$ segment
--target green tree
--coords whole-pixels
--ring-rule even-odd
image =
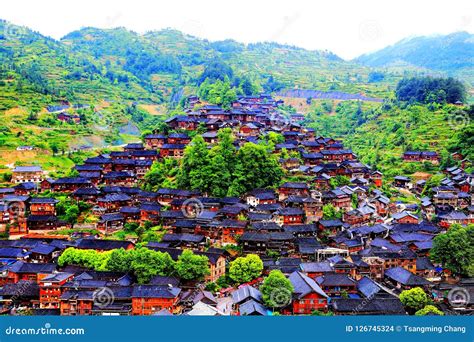
[[[294,291],[292,283],[285,276],[280,270],[272,270],[269,274],[265,279],[263,283],[260,287],[264,304],[269,307],[276,309],[277,308],[282,308],[287,306],[291,303],[293,291]]]
[[[146,190],[155,191],[162,187],[169,188],[176,188],[175,179],[178,172],[178,162],[175,158],[167,157],[160,161],[154,162],[151,168],[146,174],[144,178],[145,184],[144,186]]]
[[[173,272],[175,263],[172,259],[169,254],[151,250],[147,248],[137,248],[131,252],[132,254],[131,268],[136,276],[138,282],[142,284],[148,282],[153,277],[157,275],[168,276]]]
[[[236,165],[233,177],[233,181],[229,191],[228,195],[232,196],[242,194],[254,188],[262,188],[271,187],[279,184],[283,176],[283,171],[275,156],[273,154],[269,154],[264,146],[251,143],[246,143],[238,150]]]
[[[75,265],[80,266],[96,270],[103,271],[107,269],[107,263],[110,256],[111,252],[99,252],[95,250],[91,250],[87,249],[83,250],[70,247],[63,252],[58,259],[58,266]]]
[[[433,239],[433,246],[430,252],[430,257],[433,261],[441,264],[455,274],[464,275],[470,277],[474,276],[474,225],[469,225],[465,227],[456,224],[451,226],[445,234],[440,234]]]
[[[72,224],[76,223],[80,213],[77,205],[71,205],[66,209],[65,218],[67,222]]]
[[[350,179],[349,177],[341,175],[337,175],[337,176],[331,178],[330,180],[330,184],[333,189],[335,189],[335,188],[351,184]]]
[[[116,249],[112,251],[108,260],[106,266],[108,270],[118,272],[129,272],[131,269],[132,254],[121,247],[120,249]]]
[[[336,209],[333,205],[329,203],[330,204],[323,205],[323,219],[326,220],[340,219],[342,217],[342,213]]]
[[[202,280],[205,276],[210,274],[208,263],[209,261],[207,257],[202,255],[196,255],[190,250],[184,250],[177,260],[175,267],[176,271],[180,278],[187,280]]]
[[[423,289],[419,287],[416,287],[411,289],[402,291],[399,298],[403,305],[412,311],[416,311],[421,309],[425,307],[430,301],[428,296]]]
[[[200,97],[209,102],[218,105],[222,106],[224,108],[230,108],[231,103],[237,99],[236,89],[231,87],[230,81],[227,79],[223,80],[217,80],[212,83],[207,79],[199,88],[199,93]]]
[[[424,308],[417,311],[415,313],[416,316],[434,315],[438,315],[440,316],[444,315],[444,313],[436,307],[432,305],[426,305]]]
[[[177,177],[179,187],[193,189],[198,189],[204,191],[208,191],[208,176],[207,171],[209,167],[209,153],[207,145],[202,136],[198,135],[193,138],[190,144],[186,147],[179,171]]]
[[[209,190],[212,196],[221,197],[226,196],[229,186],[232,181],[232,174],[235,168],[236,156],[236,149],[233,144],[234,140],[231,128],[226,128],[218,131],[218,144],[212,148],[209,154],[210,162],[206,175],[208,180]]]
[[[248,282],[256,278],[262,274],[263,268],[263,263],[259,256],[254,254],[249,254],[244,257],[239,257],[230,263],[229,274],[230,278],[236,282],[241,283]]]

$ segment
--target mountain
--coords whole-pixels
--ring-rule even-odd
[[[302,87],[353,92],[378,96],[382,93],[388,94],[388,85],[375,86],[367,81],[371,69],[344,60],[327,51],[308,51],[300,48],[272,43],[263,43],[246,45],[230,40],[215,42],[200,39],[170,29],[151,32],[141,35],[123,28],[109,29],[86,28],[72,32],[59,41],[0,19],[0,135],[1,173],[14,163],[38,163],[48,170],[67,170],[78,155],[88,152],[69,154],[81,147],[103,148],[138,139],[141,130],[154,128],[167,116],[184,95],[196,93],[204,69],[216,60],[229,66],[234,74],[233,83],[240,78],[249,78],[259,92],[265,90],[263,86],[271,78],[272,83],[285,88]],[[84,109],[77,110],[72,107],[66,111],[81,116],[80,124],[59,121],[56,114],[48,111],[48,106],[79,105]],[[23,145],[34,146],[33,151],[22,151],[16,149]]]
[[[455,34],[450,46],[464,37],[465,45],[459,44],[459,51],[447,47],[439,61],[432,58],[433,53],[425,58],[407,57],[402,68],[373,69],[371,62],[378,67],[390,64],[390,58],[362,56],[357,61],[346,61],[328,51],[311,51],[292,46],[268,42],[244,44],[231,40],[211,42],[168,29],[140,34],[123,28],[103,29],[88,27],[69,33],[58,41],[28,29],[0,20],[0,153],[2,157],[0,175],[14,163],[27,164],[38,163],[48,170],[66,172],[75,161],[97,151],[70,153],[85,146],[106,151],[122,143],[138,140],[141,132],[159,127],[167,117],[180,113],[180,101],[187,95],[196,93],[207,74],[226,75],[234,89],[243,93],[243,83],[254,93],[263,91],[281,95],[285,102],[306,113],[308,123],[321,133],[347,138],[356,150],[370,155],[372,133],[379,127],[387,127],[384,122],[396,121],[397,125],[414,127],[404,119],[411,114],[411,109],[398,110],[398,103],[388,112],[383,102],[393,97],[396,85],[402,77],[417,74],[407,69],[414,68],[443,68],[456,75],[466,76],[473,67],[465,60],[473,57],[465,54],[466,47],[473,47],[466,33]],[[449,107],[431,108],[423,104],[424,130],[436,133],[447,119]],[[388,146],[386,140],[393,128],[381,129],[380,140],[375,141],[382,156],[399,154],[400,146]],[[406,140],[420,136],[417,147],[428,148],[433,142],[416,131],[401,132],[397,139]],[[55,107],[68,105],[67,113],[80,117],[80,123],[58,120]],[[411,56],[412,51],[418,51],[417,42],[426,38],[419,38],[398,43],[406,46],[404,56]],[[377,99],[362,104],[345,99]],[[33,146],[34,150],[23,151],[17,148],[24,145]],[[375,164],[379,157],[375,156],[362,159]],[[440,136],[449,138],[450,134],[446,128]],[[430,120],[432,112],[436,113],[436,120]],[[395,46],[387,48],[389,52],[396,51]],[[447,144],[441,144],[439,149],[447,149]]]
[[[69,46],[74,51],[91,54],[100,59],[118,63],[144,81],[151,75],[151,84],[155,87],[178,87],[184,85],[193,86],[206,65],[217,60],[228,64],[238,77],[248,76],[258,85],[263,84],[270,76],[283,83],[285,87],[316,88],[323,90],[335,90],[357,92],[371,92],[375,88],[362,84],[368,80],[369,68],[345,61],[333,53],[326,51],[311,51],[296,47],[267,42],[246,45],[232,40],[228,40],[212,42],[187,35],[175,30],[169,29],[150,32],[140,35],[122,28],[108,29],[84,28],[62,37],[61,42]],[[140,62],[144,58],[151,60],[160,59],[151,70],[141,74],[137,73]]]
[[[466,32],[458,32],[447,35],[435,36],[424,36],[406,39],[401,40],[395,44],[378,51],[360,56],[354,60],[354,62],[373,67],[401,67],[405,68],[410,67],[419,68],[430,71],[440,72],[452,76],[463,79],[474,85],[474,35]]]

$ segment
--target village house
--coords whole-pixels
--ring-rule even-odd
[[[306,183],[286,182],[278,188],[279,200],[280,201],[282,201],[286,199],[291,195],[304,197],[308,197],[310,194],[308,185]]]
[[[133,287],[132,296],[132,315],[151,315],[163,309],[167,310],[171,313],[179,313],[180,309],[178,305],[179,297],[181,290],[180,288],[171,286],[151,285],[137,285]]]
[[[144,142],[147,148],[152,149],[158,149],[162,147],[166,142],[166,136],[162,134],[149,134],[144,136]]]
[[[428,287],[431,283],[427,280],[422,277],[416,275],[405,269],[401,267],[396,267],[385,270],[385,278],[395,286],[399,289],[409,289],[415,287]]]
[[[316,282],[315,280],[300,272],[294,272],[288,277],[294,289],[292,304],[292,314],[303,314],[308,315],[317,310],[323,310],[327,309],[328,297],[326,294]]]
[[[282,208],[276,212],[276,222],[281,225],[301,224],[304,223],[304,213],[302,209],[298,208]]]
[[[56,265],[51,263],[30,263],[21,261],[17,261],[11,265],[7,268],[6,272],[0,276],[0,285],[11,283],[17,283],[20,281],[33,281],[37,283],[45,276],[52,273],[56,270]]]
[[[60,300],[63,290],[62,286],[67,282],[74,278],[74,274],[69,273],[65,272],[60,272],[45,276],[39,281],[40,293],[40,307],[44,309],[59,309],[61,300]]]
[[[44,178],[44,172],[40,166],[18,166],[13,169],[12,174],[11,183],[18,183],[33,182],[37,183],[41,182]]]
[[[221,240],[222,244],[237,244],[239,237],[243,235],[247,226],[248,222],[246,221],[235,220],[229,219],[224,219],[220,225],[222,228],[222,235]]]
[[[169,143],[161,146],[159,150],[160,156],[161,158],[170,157],[179,158],[183,157],[184,153],[184,150],[186,145],[182,144],[169,144]]]
[[[403,160],[409,162],[430,162],[434,164],[439,164],[440,159],[439,155],[435,152],[431,151],[406,151],[403,155]]]
[[[315,279],[326,294],[330,297],[338,297],[344,294],[353,294],[357,293],[357,285],[356,281],[346,274],[340,273],[325,273],[325,274]]]

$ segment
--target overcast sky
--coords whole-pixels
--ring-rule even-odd
[[[44,34],[59,39],[68,32],[87,26],[106,28],[122,26],[140,33],[169,27],[178,29],[186,33],[211,40],[219,40],[231,38],[241,42],[274,41],[298,46],[310,49],[327,49],[347,59],[385,47],[409,36],[443,34],[459,31],[474,32],[474,1],[470,0],[429,1],[419,0],[272,0],[237,0],[232,1],[204,0],[113,0],[77,0],[73,1],[57,0],[16,0],[3,2],[0,6],[0,18],[22,25],[27,26]]]

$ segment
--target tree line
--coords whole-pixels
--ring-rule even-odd
[[[453,78],[414,77],[407,79],[403,79],[397,84],[396,93],[397,100],[403,101],[416,102],[427,104],[432,103],[448,103],[453,104],[459,101],[464,102],[466,95],[466,89],[462,82]]]
[[[208,258],[203,255],[196,255],[190,250],[184,250],[175,262],[168,253],[152,250],[144,247],[138,246],[138,248],[127,250],[122,248],[104,252],[88,249],[67,248],[58,259],[58,266],[74,265],[81,266],[99,271],[111,271],[127,273],[132,273],[140,284],[148,283],[155,276],[176,276],[184,280],[201,280],[210,273],[208,263]]]
[[[238,150],[234,145],[234,139],[230,127],[218,131],[218,143],[213,147],[209,149],[207,144],[201,135],[196,135],[186,148],[181,162],[167,158],[162,161],[154,163],[151,169],[145,176],[145,187],[151,190],[155,190],[161,187],[167,187],[197,190],[214,197],[237,196],[256,188],[264,188],[278,186],[284,174],[276,156],[270,153],[273,146],[271,141],[256,144],[252,143],[246,143]]]

